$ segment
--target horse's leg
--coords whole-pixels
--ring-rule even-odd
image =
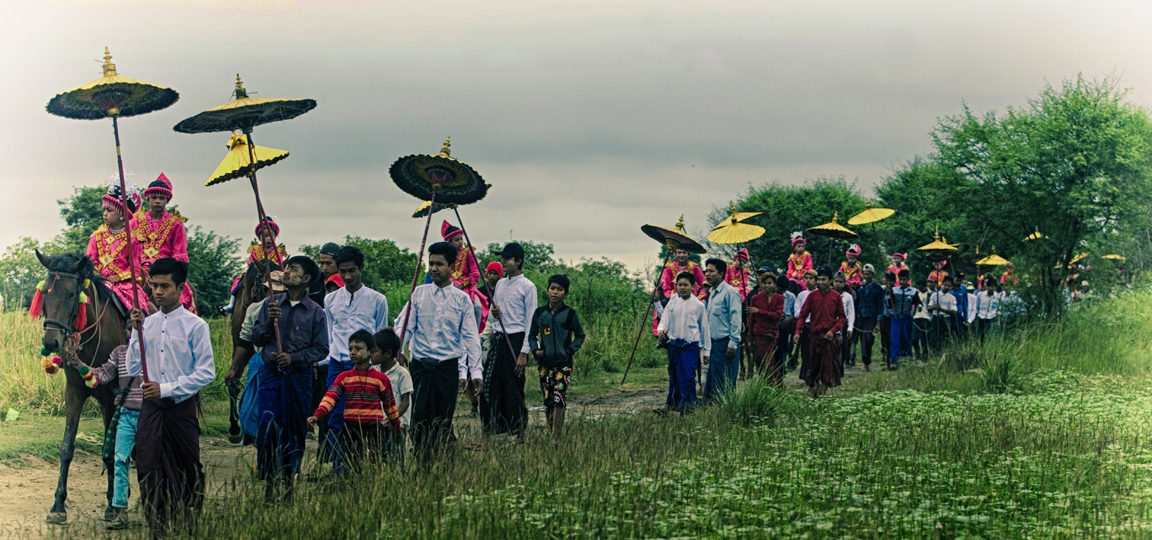
[[[82,390],[77,390],[68,385],[65,391],[66,421],[64,436],[60,453],[60,464],[58,484],[55,494],[55,501],[46,519],[48,523],[59,524],[64,523],[67,518],[65,503],[67,496],[67,481],[70,464],[73,458],[75,446],[75,442],[82,409],[86,397]]]
[[[105,520],[110,521],[115,518],[116,511],[112,506],[114,487],[115,470],[114,466],[115,460],[115,451],[104,460],[104,463],[108,484],[106,496],[107,502],[105,513]],[[109,397],[106,392],[100,396],[99,399],[103,415],[104,435],[107,437],[114,413],[114,397]],[[115,445],[115,438],[111,441],[105,439],[104,443],[105,447],[109,444]]]

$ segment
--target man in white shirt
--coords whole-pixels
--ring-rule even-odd
[[[695,407],[697,400],[694,375],[701,356],[707,357],[710,353],[711,343],[707,311],[704,305],[693,293],[695,286],[695,277],[693,273],[684,271],[675,276],[675,294],[665,307],[657,329],[659,339],[668,344],[669,356],[669,389],[665,405],[655,410],[659,414],[665,414],[673,408],[683,413]]]
[[[975,307],[972,311],[976,319],[976,330],[982,343],[984,342],[985,334],[996,327],[997,318],[999,313],[999,307],[1001,296],[997,289],[997,283],[990,274],[983,279],[983,289],[976,296],[974,303]]]
[[[522,442],[528,418],[524,400],[525,368],[530,347],[526,336],[538,303],[537,287],[522,274],[525,252],[520,244],[513,242],[504,246],[501,253],[504,278],[497,282],[491,304],[490,316],[494,316],[494,333],[490,342],[490,351],[483,365],[483,386],[479,404],[481,423],[485,434],[515,433]]]
[[[455,441],[452,425],[458,393],[463,393],[470,378],[475,389],[481,386],[480,343],[472,302],[467,293],[453,286],[450,274],[458,252],[450,242],[437,242],[428,248],[428,275],[434,281],[417,287],[397,318],[396,325],[403,337],[404,344],[409,344],[412,358],[410,364],[413,387],[411,424],[409,428],[416,456],[422,459],[431,457]]]
[[[136,433],[136,450],[137,468],[145,514],[154,535],[162,536],[166,533],[171,517],[187,523],[199,509],[203,499],[204,475],[199,456],[199,425],[196,409],[198,391],[215,379],[215,367],[208,326],[204,321],[187,311],[180,302],[180,294],[186,281],[188,264],[171,258],[162,258],[154,262],[149,271],[153,300],[159,310],[146,318],[138,308],[131,311],[132,329],[126,362],[128,375],[144,377],[141,388],[143,399]],[[141,324],[147,362],[140,355]],[[184,523],[176,523],[178,531]]]
[[[950,276],[945,276],[942,287],[932,292],[927,310],[931,318],[930,346],[937,351],[949,340],[952,332],[952,318],[957,314],[957,305],[955,297],[950,291],[954,279]]]

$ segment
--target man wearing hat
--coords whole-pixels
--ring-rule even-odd
[[[145,208],[141,209],[132,220],[132,229],[137,241],[140,245],[142,266],[146,269],[155,261],[160,258],[170,257],[188,263],[188,241],[184,225],[185,219],[177,212],[169,213],[166,208],[172,198],[172,183],[165,174],[161,173],[144,191]],[[193,291],[186,281],[179,297],[182,305],[193,314],[197,313]]]
[[[304,451],[307,419],[311,410],[311,395],[314,365],[328,355],[327,323],[324,310],[307,296],[308,288],[320,272],[314,260],[299,254],[286,260],[282,280],[287,292],[275,296],[272,303],[265,302],[253,329],[253,345],[263,347],[266,355],[258,389],[259,425],[257,435],[257,471],[260,478],[267,481],[265,499],[272,500],[280,483],[284,485],[286,498],[292,496],[292,478],[299,470]]]
[[[132,309],[134,297],[137,305],[144,309],[148,308],[149,300],[143,288],[143,277],[140,245],[135,238],[129,239],[125,227],[132,214],[137,211],[141,203],[139,195],[135,193],[129,193],[127,197],[127,207],[120,199],[120,187],[117,183],[101,198],[103,224],[91,234],[85,255],[93,262],[95,271],[105,277],[107,285],[117,296],[125,310]],[[131,268],[135,269],[137,283],[131,283]],[[129,260],[129,250],[133,256]]]
[[[530,348],[526,335],[538,303],[537,287],[522,274],[525,251],[519,243],[512,242],[504,246],[501,255],[505,276],[497,283],[493,298],[491,312],[495,320],[489,323],[495,325],[488,355],[483,364],[483,388],[480,400],[480,417],[485,434],[515,433],[522,442],[527,422],[527,412],[524,401],[525,368]]]

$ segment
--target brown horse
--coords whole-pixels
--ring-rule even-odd
[[[265,283],[268,279],[264,275],[264,266],[262,261],[248,264],[234,303],[230,321],[231,327],[231,334],[233,346],[239,342],[239,335],[248,308],[253,302],[258,302],[267,296],[267,288]],[[271,266],[272,270],[279,270],[279,265],[272,261]]]
[[[108,361],[112,349],[127,342],[126,323],[115,304],[114,295],[104,284],[103,280],[94,270],[93,264],[87,257],[77,254],[68,254],[46,257],[36,251],[37,258],[48,271],[43,292],[44,334],[42,340],[43,349],[50,353],[56,352],[69,361],[62,367],[66,382],[65,396],[66,424],[60,455],[60,469],[54,504],[49,511],[46,522],[59,524],[66,521],[67,478],[71,461],[73,457],[78,426],[83,405],[89,397],[96,398],[101,408],[106,433],[114,411],[114,392],[111,385],[100,385],[93,389],[86,386],[79,372],[72,364],[76,359],[94,367]],[[110,458],[106,463],[108,480],[106,517],[112,514],[111,501],[113,493],[113,468]],[[72,327],[79,309],[86,309],[86,328]],[[79,296],[82,291],[88,296],[89,302],[81,305]]]

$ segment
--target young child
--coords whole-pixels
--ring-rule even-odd
[[[781,363],[781,357],[776,351],[781,318],[784,312],[784,297],[776,292],[776,276],[770,270],[759,275],[759,292],[750,298],[746,327],[750,329],[753,352],[754,352],[753,363],[755,371],[766,375],[768,384],[774,386],[783,386],[783,367]]]
[[[832,289],[832,272],[830,267],[822,267],[816,282],[816,289],[809,291],[799,314],[795,335],[799,338],[804,328],[809,328],[810,353],[808,358],[801,367],[800,376],[808,384],[810,395],[814,398],[819,397],[830,387],[840,386],[839,339],[837,335],[846,325],[846,316],[844,312],[842,296]]]
[[[676,277],[676,296],[672,297],[665,308],[657,328],[659,338],[669,344],[669,390],[664,407],[656,409],[657,414],[664,414],[674,408],[682,413],[690,411],[696,404],[696,385],[694,376],[701,357],[710,354],[711,341],[706,310],[703,302],[694,296],[695,276],[689,272],[681,272]]]
[[[933,262],[934,269],[928,276],[927,280],[936,282],[937,288],[942,284],[944,279],[949,273],[943,269],[947,265],[947,261],[943,259]]]
[[[113,465],[113,495],[109,505],[113,513],[107,526],[108,530],[118,530],[127,528],[129,524],[127,509],[130,492],[130,484],[129,461],[132,457],[135,444],[135,435],[142,402],[141,384],[143,378],[129,376],[126,364],[127,345],[121,345],[112,350],[108,361],[95,368],[90,368],[90,376],[85,376],[85,381],[93,388],[118,382],[118,388],[115,392],[114,405],[120,409],[116,430]],[[77,369],[83,373],[87,367],[81,362]]]
[[[897,277],[901,270],[907,270],[908,268],[905,262],[907,258],[906,254],[902,253],[893,253],[892,258],[892,264],[887,268],[886,273],[890,273]],[[906,286],[906,284],[899,284],[902,286]]]
[[[862,284],[862,265],[858,260],[861,250],[857,244],[852,244],[846,252],[845,256],[846,260],[841,263],[838,271],[844,274],[845,278],[846,284],[854,290]]]
[[[558,274],[549,277],[547,293],[549,304],[537,308],[533,314],[528,338],[531,349],[538,365],[540,388],[542,392],[548,422],[555,442],[560,440],[565,418],[567,389],[572,370],[573,357],[584,343],[585,335],[576,311],[564,303],[570,284],[567,275]]]
[[[414,388],[411,376],[406,368],[400,365],[396,360],[401,348],[399,338],[391,327],[377,331],[374,336],[375,346],[372,350],[372,363],[378,365],[380,370],[387,376],[392,387],[393,397],[397,404],[397,413],[400,418],[401,430],[406,433],[411,421],[411,401]]]
[[[813,267],[813,263],[811,255],[806,250],[806,241],[798,232],[793,234],[791,242],[793,250],[787,261],[786,276],[791,280],[799,284],[804,291],[809,289],[805,277],[808,272],[812,271]]]
[[[373,335],[362,328],[349,336],[349,358],[354,364],[353,368],[339,374],[312,416],[306,420],[313,425],[331,411],[336,401],[343,395],[345,402],[343,425],[341,432],[342,459],[334,461],[334,471],[341,475],[346,473],[347,463],[371,457],[377,457],[384,444],[383,439],[385,435],[383,423],[386,418],[397,445],[402,445],[404,440],[399,416],[390,381],[384,373],[371,369],[371,350],[377,347]]]

